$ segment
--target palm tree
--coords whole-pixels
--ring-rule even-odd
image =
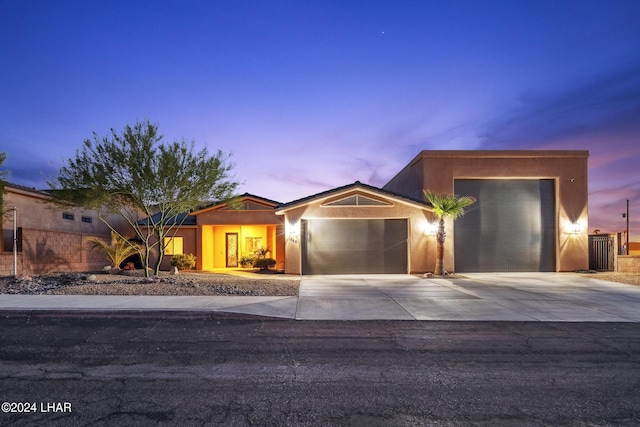
[[[107,260],[112,263],[113,266],[119,268],[122,263],[130,256],[140,252],[140,245],[129,241],[114,231],[111,231],[111,243],[108,243],[97,237],[91,237],[86,240],[91,244],[91,249],[97,252],[104,254]]]
[[[464,215],[466,207],[476,202],[475,198],[468,196],[460,196],[453,194],[440,194],[432,192],[428,190],[423,190],[425,196],[433,207],[433,212],[439,220],[439,226],[436,234],[437,246],[436,262],[434,275],[444,275],[444,244],[446,236],[445,229],[445,218],[450,218],[455,219]]]

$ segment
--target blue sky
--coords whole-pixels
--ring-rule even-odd
[[[307,1],[299,0],[237,1],[0,0],[0,150],[7,152],[10,181],[39,189],[94,131],[102,135],[145,118],[158,125],[166,140],[185,138],[213,150],[231,151],[237,179],[243,183],[240,190],[284,202],[359,180],[380,187],[423,149],[589,149],[590,230],[622,231],[626,197],[631,200],[632,236],[640,237],[640,2],[615,0],[455,1]]]

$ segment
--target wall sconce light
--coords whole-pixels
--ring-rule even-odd
[[[578,222],[576,222],[571,225],[571,227],[570,232],[573,234],[577,234],[581,232],[581,224]]]
[[[437,233],[438,225],[437,223],[436,223],[431,222],[427,223],[425,227],[425,231],[424,231],[426,235],[434,235]]]
[[[292,243],[297,244],[298,240],[298,229],[297,224],[288,224],[288,227],[287,240],[291,242]]]

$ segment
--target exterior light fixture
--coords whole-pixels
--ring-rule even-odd
[[[435,235],[437,232],[438,224],[434,222],[430,222],[426,224],[425,229],[425,234],[428,235]]]
[[[581,224],[578,222],[576,222],[572,224],[571,229],[571,233],[573,234],[577,234],[581,232]]]
[[[298,225],[289,223],[287,226],[288,231],[287,234],[287,240],[295,244],[297,244],[298,240]]]

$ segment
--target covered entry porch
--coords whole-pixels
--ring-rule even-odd
[[[269,250],[267,257],[278,259],[284,258],[284,254],[278,253],[283,249],[277,244],[278,225],[218,225],[216,226],[203,226],[201,232],[201,250],[202,270],[209,270],[225,268],[235,268],[244,267],[243,263],[257,256],[259,251]]]

